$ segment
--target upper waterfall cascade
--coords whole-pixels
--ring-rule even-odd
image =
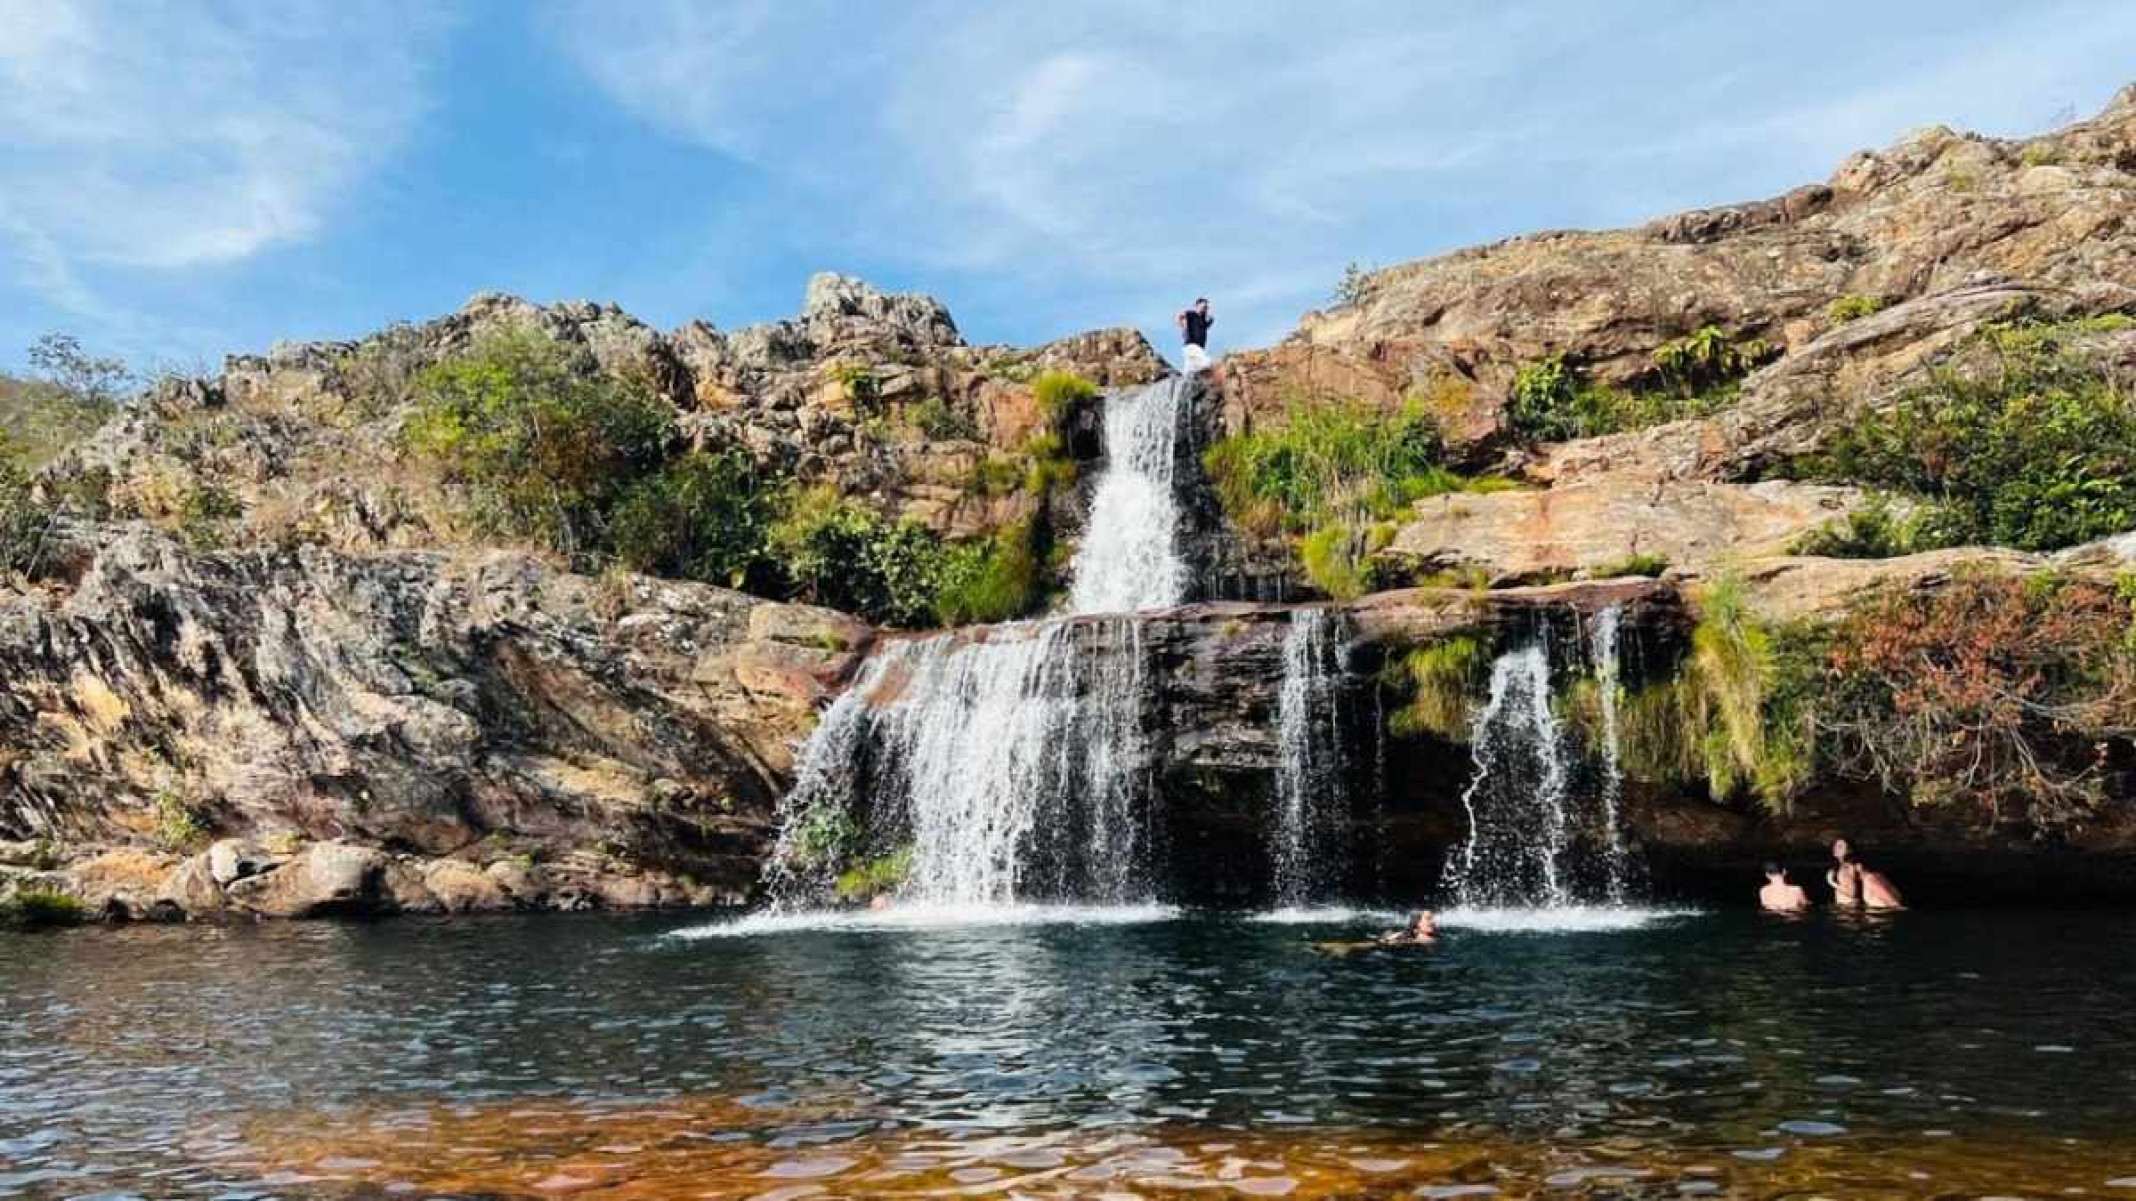
[[[1177,545],[1180,514],[1176,483],[1180,430],[1193,384],[1189,377],[1177,376],[1108,397],[1104,418],[1105,472],[1096,485],[1085,535],[1074,561],[1069,611],[1079,614],[1132,612],[1178,606],[1188,595],[1188,570]]]

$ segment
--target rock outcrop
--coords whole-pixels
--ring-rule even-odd
[[[2125,89],[2095,118],[2040,137],[2008,141],[1932,127],[1886,149],[1855,154],[1827,180],[1763,201],[1676,214],[1630,230],[1533,234],[1371,273],[1352,302],[1306,316],[1296,333],[1273,349],[1229,356],[1234,415],[1244,421],[1279,415],[1286,395],[1353,396],[1387,405],[1408,394],[1430,398],[1457,443],[1488,443],[1500,435],[1503,400],[1519,365],[1557,354],[1573,356],[1600,380],[1628,384],[1650,373],[1655,346],[1706,324],[1765,340],[1793,355],[1834,331],[1833,301],[1850,296],[1888,307],[2006,281],[2036,292],[2077,296],[2094,312],[2136,301],[2136,113],[2136,89]],[[1856,350],[1878,360],[1877,343],[1896,356],[1888,371],[1932,348],[1917,338],[1886,339],[1866,329]]]
[[[638,381],[673,408],[683,435],[698,447],[744,447],[766,471],[827,484],[961,537],[1021,516],[1025,498],[995,498],[971,487],[974,473],[991,455],[1016,453],[1041,425],[1030,382],[1045,369],[1071,370],[1103,386],[1148,382],[1171,370],[1138,332],[1118,328],[1076,335],[1032,349],[968,345],[941,304],[926,296],[888,294],[847,276],[823,275],[812,280],[801,316],[727,333],[700,321],[663,334],[612,305],[577,302],[543,306],[501,294],[479,294],[458,312],[423,324],[396,326],[359,341],[275,345],[267,354],[232,356],[214,378],[168,378],[139,406],[48,471],[53,489],[94,490],[98,506],[175,528],[186,520],[189,500],[210,487],[230,494],[237,512],[226,539],[267,543],[318,542],[345,550],[454,546],[485,540],[436,472],[405,452],[400,441],[418,374],[500,330],[532,330],[568,349],[581,371]],[[948,429],[920,430],[909,419],[919,405],[931,403]]]
[[[657,873],[656,899],[742,899],[753,888],[794,743],[873,637],[867,626],[830,611],[766,601],[717,588],[637,577],[577,577],[511,551],[341,553],[321,547],[201,554],[140,526],[74,530],[48,577],[0,592],[0,745],[6,748],[0,836],[64,848],[125,844],[183,850],[210,830],[247,839],[203,849],[200,870],[171,887],[223,893],[231,908],[279,915],[345,909],[484,908],[501,897],[530,904],[567,904],[610,893],[628,895]],[[442,876],[431,860],[456,861],[475,872],[515,863],[547,881]],[[89,890],[130,909],[163,889],[157,884]]]

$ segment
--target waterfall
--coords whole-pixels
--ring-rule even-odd
[[[1621,755],[1621,610],[1613,606],[1597,615],[1591,628],[1591,664],[1596,682],[1600,773],[1592,798],[1576,791],[1572,747],[1554,708],[1548,650],[1539,642],[1500,655],[1493,663],[1487,701],[1471,721],[1472,777],[1461,798],[1469,823],[1468,840],[1446,862],[1445,883],[1458,905],[1481,907],[1567,907],[1585,903],[1625,904],[1633,863],[1621,829],[1623,778]]]
[[[1074,561],[1070,611],[1077,613],[1114,613],[1171,607],[1185,600],[1188,569],[1178,553],[1176,533],[1180,520],[1175,484],[1179,429],[1192,382],[1186,377],[1172,377],[1150,385],[1108,396],[1103,425],[1108,468],[1096,486],[1086,532]]]
[[[774,896],[804,901],[828,884],[815,864],[910,847],[901,896],[930,905],[998,904],[1038,896],[1127,903],[1151,895],[1145,782],[1150,764],[1140,703],[1145,684],[1140,629],[1128,619],[1020,623],[992,628],[979,637],[951,634],[893,642],[870,658],[852,688],[833,705],[803,751],[775,859],[785,876],[773,881]]]
[[[1526,905],[1565,906],[1575,901],[1565,873],[1570,850],[1569,777],[1561,729],[1551,707],[1549,657],[1540,644],[1499,655],[1492,668],[1487,704],[1471,720],[1472,778],[1461,799],[1471,827],[1467,841],[1447,860],[1446,885],[1460,905],[1482,907]]]
[[[1175,536],[1180,514],[1172,491],[1188,380],[1175,378],[1108,396],[1105,417],[1107,468],[1097,483],[1083,542],[1074,561],[1070,616],[888,642],[872,655],[802,749],[767,882],[778,904],[804,904],[823,898],[836,865],[900,852],[909,858],[898,894],[907,902],[958,907],[1050,898],[1118,903],[1149,899],[1154,824],[1146,704],[1150,692],[1142,623],[1128,613],[1180,604],[1189,585]]]
[[[1621,828],[1623,781],[1620,728],[1621,670],[1620,649],[1622,606],[1611,604],[1594,617],[1592,635],[1592,664],[1597,687],[1602,743],[1601,810],[1604,884],[1611,904],[1624,904],[1629,884],[1630,859]]]
[[[1279,760],[1276,781],[1277,816],[1274,847],[1275,891],[1279,904],[1292,908],[1327,899],[1341,847],[1330,845],[1339,838],[1339,823],[1347,811],[1340,703],[1345,646],[1339,627],[1339,616],[1322,607],[1294,610],[1282,649],[1283,673],[1278,705]]]

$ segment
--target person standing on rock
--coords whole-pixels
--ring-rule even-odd
[[[1188,372],[1198,372],[1208,369],[1210,362],[1206,347],[1209,329],[1214,323],[1208,298],[1197,298],[1193,305],[1178,314],[1177,320],[1184,342],[1184,360]]]

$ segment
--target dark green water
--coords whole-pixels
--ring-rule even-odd
[[[357,925],[99,929],[0,937],[0,1197],[344,1195],[340,1185],[280,1175],[255,1152],[261,1128],[332,1128],[337,1116],[445,1102],[472,1109],[540,1096],[610,1104],[674,1097],[729,1097],[760,1117],[721,1136],[805,1148],[898,1131],[935,1138],[1190,1126],[1197,1131],[1286,1129],[1589,1146],[1618,1139],[1712,1156],[1782,1157],[1814,1143],[2119,1140],[2136,1128],[2136,925],[2117,912],[1907,913],[1889,921],[1775,920],[1738,912],[1663,918],[1634,930],[1544,934],[1455,929],[1429,951],[1328,956],[1309,946],[1370,925],[1279,925],[1201,916],[1123,924],[1031,924],[901,931],[791,930],[733,937],[674,938],[704,918],[537,917]]]

